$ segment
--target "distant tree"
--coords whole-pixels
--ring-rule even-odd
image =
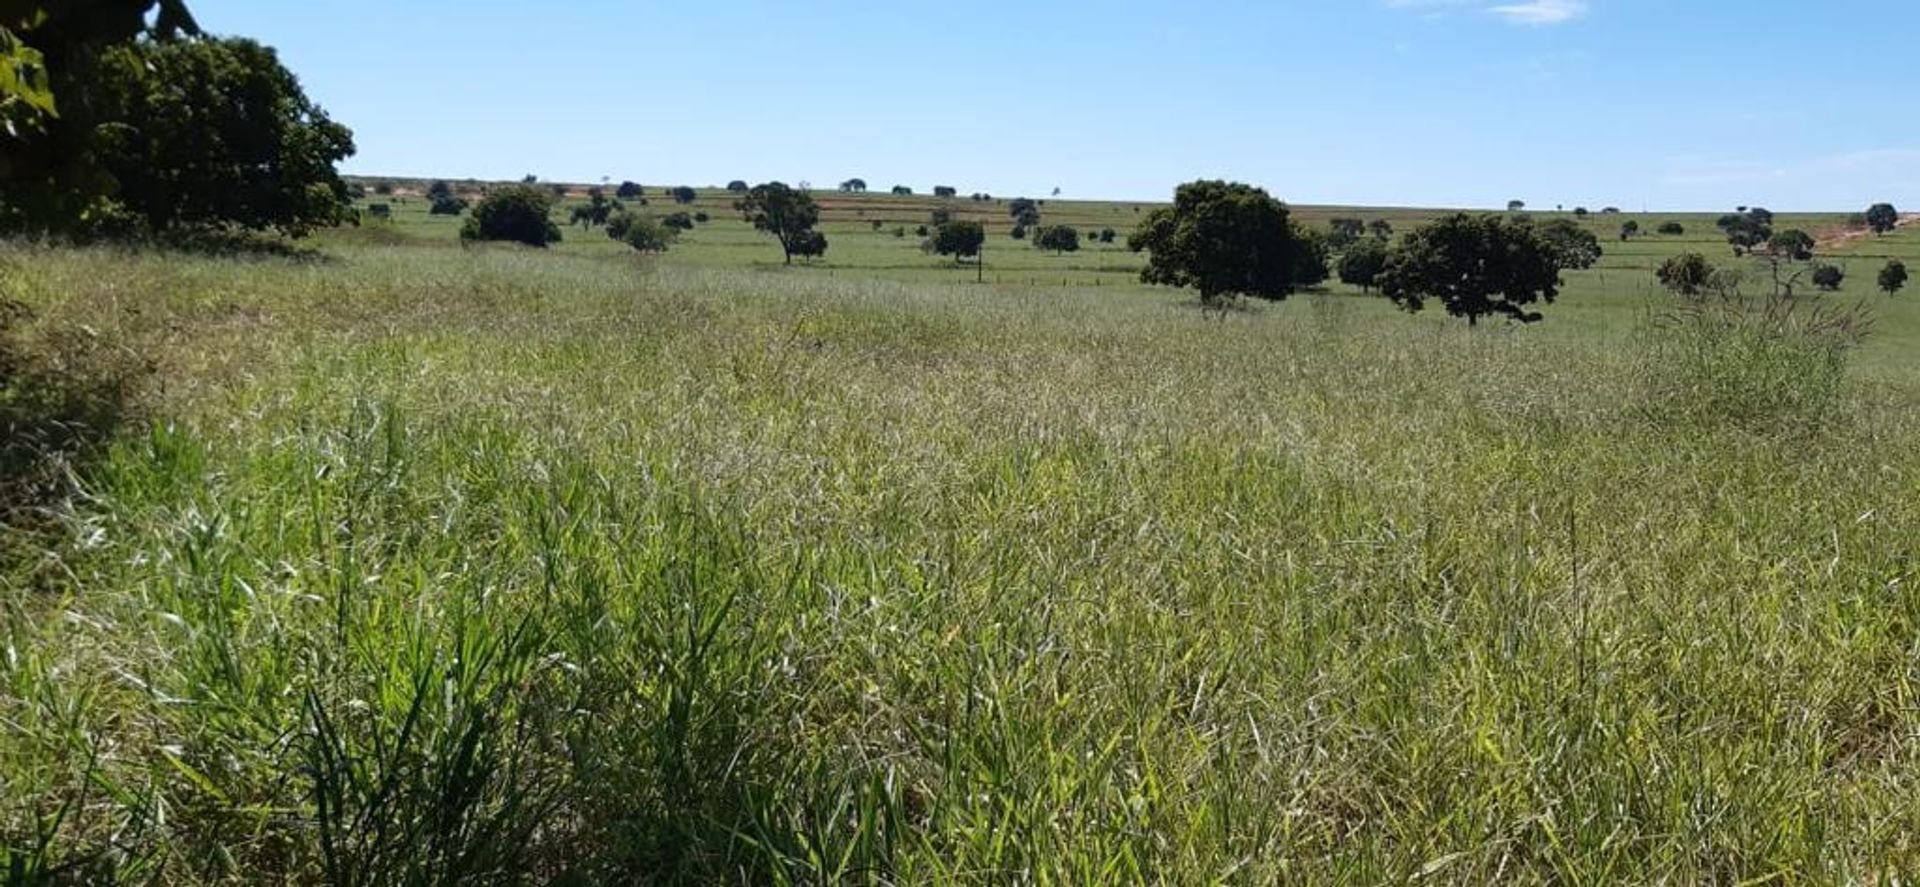
[[[1117,238],[1117,233],[1114,229],[1110,228],[1103,228],[1099,233],[1097,237],[1098,242],[1105,244],[1111,244],[1115,242]]]
[[[466,211],[469,205],[466,200],[448,193],[430,198],[429,215],[458,216]]]
[[[608,199],[602,189],[595,187],[588,190],[589,203],[572,208],[570,223],[579,225],[586,229],[607,224],[614,213],[619,207],[617,203]]]
[[[1329,220],[1328,244],[1335,250],[1344,250],[1363,236],[1366,224],[1359,218],[1338,217]]]
[[[693,214],[693,221],[700,224],[705,224],[711,221],[711,217],[706,211],[698,211]]]
[[[1129,240],[1129,249],[1150,254],[1141,278],[1144,283],[1197,289],[1204,304],[1242,296],[1281,301],[1300,286],[1325,279],[1325,267],[1316,254],[1314,243],[1290,217],[1288,207],[1262,189],[1243,184],[1219,181],[1198,181],[1180,185],[1173,204],[1148,213]]]
[[[1673,221],[1668,221],[1662,223],[1657,230],[1658,234],[1669,236],[1680,236],[1685,234],[1685,228],[1681,223]]]
[[[1363,292],[1370,292],[1377,282],[1379,276],[1385,267],[1388,255],[1388,249],[1383,239],[1369,238],[1355,243],[1340,256],[1337,270],[1340,281],[1349,285],[1362,287]]]
[[[365,199],[367,195],[367,190],[365,186],[358,182],[347,182],[347,196],[350,201],[357,202]]]
[[[891,189],[891,193],[895,196],[912,196],[914,192],[911,187],[903,185],[896,185]]]
[[[1846,275],[1844,269],[1838,266],[1830,264],[1820,264],[1814,268],[1811,277],[1812,282],[1820,289],[1831,292],[1836,291],[1843,285]]]
[[[935,227],[938,227],[946,224],[952,220],[952,211],[945,208],[936,208],[930,211],[930,224]]]
[[[568,185],[557,183],[549,185],[550,192],[556,197],[563,199],[569,195],[570,189]]]
[[[1908,272],[1904,263],[1899,260],[1891,260],[1879,273],[1877,280],[1879,288],[1891,297],[1899,292],[1906,284],[1908,280]]]
[[[897,239],[901,239],[905,238],[907,232],[905,226],[896,226],[893,230],[893,237]]]
[[[367,208],[368,214],[374,218],[384,220],[390,220],[392,215],[392,208],[391,204],[385,203],[372,203]]]
[[[793,255],[800,257],[804,260],[810,260],[824,255],[829,247],[828,238],[821,232],[814,230],[808,230],[798,235],[793,246]]]
[[[686,231],[691,230],[695,227],[695,223],[691,215],[685,212],[675,212],[666,215],[660,219],[660,223],[666,227],[678,231]]]
[[[373,190],[376,195],[383,196],[393,196],[395,189],[393,183],[388,181],[383,181],[376,183]]]
[[[1021,226],[1031,228],[1036,226],[1040,220],[1039,204],[1028,198],[1015,198],[1008,203],[1008,210],[1011,217]]]
[[[1876,203],[1865,212],[1865,221],[1876,235],[1884,234],[1894,230],[1898,226],[1899,214],[1896,208],[1890,203]]]
[[[1507,208],[1508,212],[1515,213],[1521,212],[1525,209],[1526,205],[1525,201],[1516,199],[1508,201]]]
[[[915,230],[915,235],[924,238],[929,236],[929,227],[926,225],[920,225]]]
[[[950,186],[939,185],[933,188],[933,192],[936,197],[943,198],[952,198],[957,196],[957,189]]]
[[[1768,242],[1769,251],[1777,258],[1783,258],[1793,261],[1810,261],[1814,256],[1816,242],[1808,233],[1797,229],[1788,229],[1773,235]]]
[[[732,193],[739,194],[746,194],[750,189],[749,185],[744,181],[740,180],[734,180],[727,183],[726,190]]]
[[[1630,220],[1622,223],[1619,237],[1623,241],[1629,240],[1640,233],[1641,227],[1638,221]]]
[[[1721,216],[1715,224],[1725,235],[1729,244],[1733,246],[1736,255],[1742,255],[1768,242],[1773,236],[1771,213],[1763,209],[1742,209],[1738,214]]]
[[[622,200],[633,200],[645,196],[644,187],[633,181],[623,181],[617,188],[615,196]]]
[[[425,196],[431,200],[455,196],[453,189],[448,182],[441,180],[436,180],[429,185],[425,192]]]
[[[1555,265],[1562,270],[1581,270],[1589,268],[1602,256],[1603,252],[1597,236],[1583,226],[1565,219],[1553,219],[1538,227],[1539,239],[1550,248]]]
[[[561,241],[561,231],[551,218],[553,198],[549,191],[528,185],[518,185],[498,189],[485,196],[474,208],[460,232],[463,241],[506,241],[541,247]]]
[[[1715,269],[1702,254],[1688,253],[1667,259],[1656,271],[1656,275],[1663,287],[1677,294],[1685,296],[1697,296],[1706,291],[1715,275]]]
[[[1560,285],[1558,251],[1535,226],[1502,216],[1458,214],[1438,220],[1413,231],[1392,251],[1377,281],[1383,293],[1407,311],[1418,312],[1427,300],[1439,300],[1451,316],[1466,317],[1472,326],[1482,317],[1500,314],[1526,324],[1540,320],[1542,315],[1527,308],[1537,301],[1554,302]]]
[[[935,254],[954,257],[957,261],[978,256],[986,238],[985,228],[979,221],[951,221],[940,225],[927,243],[928,248]]]
[[[1393,225],[1387,219],[1376,219],[1368,224],[1368,231],[1374,237],[1383,241],[1392,239],[1394,231]]]
[[[882,229],[884,222],[878,219],[870,220],[870,229],[877,232]]]
[[[538,176],[530,173],[525,175],[521,180],[521,184],[534,184],[538,182]]]
[[[840,184],[840,190],[844,192],[853,193],[863,193],[868,190],[868,186],[865,180],[856,177],[845,181]]]
[[[1063,190],[1057,186],[1051,189],[1051,196],[1056,197],[1060,196]]]
[[[671,192],[672,197],[676,203],[683,204],[692,204],[697,198],[696,190],[691,187],[682,185],[673,188]]]
[[[1071,226],[1055,225],[1038,228],[1032,244],[1037,248],[1060,254],[1079,251],[1081,245],[1079,231]]]
[[[1028,230],[1027,226],[1016,224],[1010,229],[1009,236],[1015,240],[1026,240],[1028,235]]]
[[[801,250],[816,245],[810,236],[819,219],[819,208],[811,196],[777,181],[753,187],[737,204],[737,208],[756,229],[774,236],[782,247],[788,265],[796,255],[808,256],[824,253],[825,237],[819,239],[820,252],[808,254]]]
[[[608,220],[606,230],[610,238],[628,245],[640,252],[665,252],[678,236],[679,231],[642,214],[622,210]]]
[[[1601,214],[1606,215],[1617,215],[1621,213],[1621,211],[1618,207],[1612,206],[1608,206],[1601,209]]]
[[[1587,207],[1577,205],[1573,212],[1574,216],[1583,218],[1589,216],[1590,212]]]

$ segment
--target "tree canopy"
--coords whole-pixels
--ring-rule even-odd
[[[1140,279],[1145,283],[1197,289],[1204,303],[1237,296],[1282,300],[1300,286],[1325,279],[1325,268],[1313,243],[1291,219],[1289,209],[1262,189],[1244,184],[1213,180],[1191,182],[1178,187],[1173,205],[1157,209],[1147,215],[1128,241],[1130,250],[1150,253]]]
[[[1527,307],[1537,302],[1553,303],[1560,285],[1560,249],[1543,237],[1540,229],[1523,221],[1499,215],[1474,215],[1462,213],[1443,218],[1411,232],[1391,254],[1378,280],[1382,292],[1408,312],[1418,312],[1430,300],[1439,301],[1451,316],[1464,317],[1474,326],[1484,316],[1502,315],[1523,323],[1539,322],[1541,315]]]
[[[1875,234],[1884,234],[1892,231],[1898,226],[1899,214],[1896,208],[1890,203],[1876,203],[1865,212],[1865,220],[1867,224]]]
[[[1378,277],[1385,267],[1388,255],[1388,249],[1383,239],[1369,238],[1354,243],[1340,256],[1337,269],[1339,280],[1349,285],[1362,287],[1363,292],[1370,291],[1377,283]]]
[[[757,230],[773,235],[782,247],[788,265],[796,255],[809,255],[801,249],[815,245],[810,236],[819,219],[819,209],[811,195],[780,182],[771,182],[753,187],[735,206]],[[823,254],[825,247],[823,236],[819,242],[820,252],[811,255]]]
[[[927,244],[928,249],[937,255],[952,256],[957,260],[978,256],[986,238],[984,225],[976,221],[959,220],[939,225],[934,231]]]
[[[1539,238],[1551,249],[1553,260],[1558,268],[1565,270],[1580,270],[1590,268],[1604,253],[1596,235],[1580,224],[1564,219],[1553,219],[1538,227]]]
[[[679,231],[642,214],[622,209],[608,220],[606,232],[611,239],[627,244],[637,251],[645,253],[665,252],[678,236]]]
[[[1656,275],[1663,287],[1677,294],[1685,296],[1696,296],[1705,292],[1712,282],[1716,270],[1703,255],[1696,253],[1686,253],[1666,260],[1656,271]]]
[[[1033,245],[1037,248],[1058,253],[1075,252],[1079,250],[1081,245],[1080,235],[1077,229],[1070,226],[1060,225],[1038,227],[1033,239]]]
[[[1877,280],[1878,287],[1889,296],[1897,294],[1906,284],[1908,280],[1908,270],[1903,262],[1896,259],[1888,262],[1879,273]]]
[[[554,199],[549,191],[536,186],[521,184],[500,188],[489,193],[475,206],[461,229],[462,241],[490,241],[515,242],[531,246],[543,247],[561,240],[562,233],[551,217]]]
[[[1810,261],[1814,256],[1816,242],[1812,236],[1805,232],[1797,229],[1788,229],[1773,235],[1768,241],[1768,247],[1773,256],[1794,261]]]

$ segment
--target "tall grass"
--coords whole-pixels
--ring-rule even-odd
[[[84,473],[50,571],[7,574],[0,695],[0,839],[12,877],[155,881],[833,883],[1888,881],[1918,866],[1913,655],[1920,474],[1913,400],[1837,387],[1828,421],[1796,426],[1647,421],[1642,351],[1406,319],[1371,301],[1318,299],[1216,318],[1140,293],[920,287],[514,253],[345,248],[339,262],[301,265],[55,251],[30,255],[40,317],[87,324],[151,354],[166,381],[149,422]]]

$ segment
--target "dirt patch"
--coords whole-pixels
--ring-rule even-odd
[[[1869,227],[1843,227],[1823,231],[1816,235],[1817,249],[1822,252],[1826,252],[1843,247],[1855,241],[1875,236]],[[1920,213],[1905,213],[1896,220],[1896,229],[1920,225]]]

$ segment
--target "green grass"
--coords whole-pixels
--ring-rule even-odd
[[[81,325],[156,362],[148,416],[83,466],[59,536],[0,576],[0,841],[14,874],[140,881],[883,883],[1879,882],[1920,869],[1920,711],[1914,706],[1920,621],[1920,380],[1916,297],[1869,297],[1871,252],[1920,254],[1914,233],[1860,244],[1843,302],[1871,298],[1878,326],[1823,407],[1752,424],[1697,411],[1658,332],[1648,267],[1685,245],[1722,253],[1699,216],[1689,238],[1647,238],[1612,250],[1536,327],[1470,329],[1335,289],[1224,316],[1134,283],[1124,250],[1057,258],[995,238],[988,287],[835,209],[828,263],[782,270],[776,248],[728,217],[653,260],[578,232],[556,252],[455,247],[452,226],[407,207],[391,231],[335,234],[316,263],[5,247],[5,283],[48,327]],[[1096,228],[1131,205],[1090,205],[1055,211]]]

